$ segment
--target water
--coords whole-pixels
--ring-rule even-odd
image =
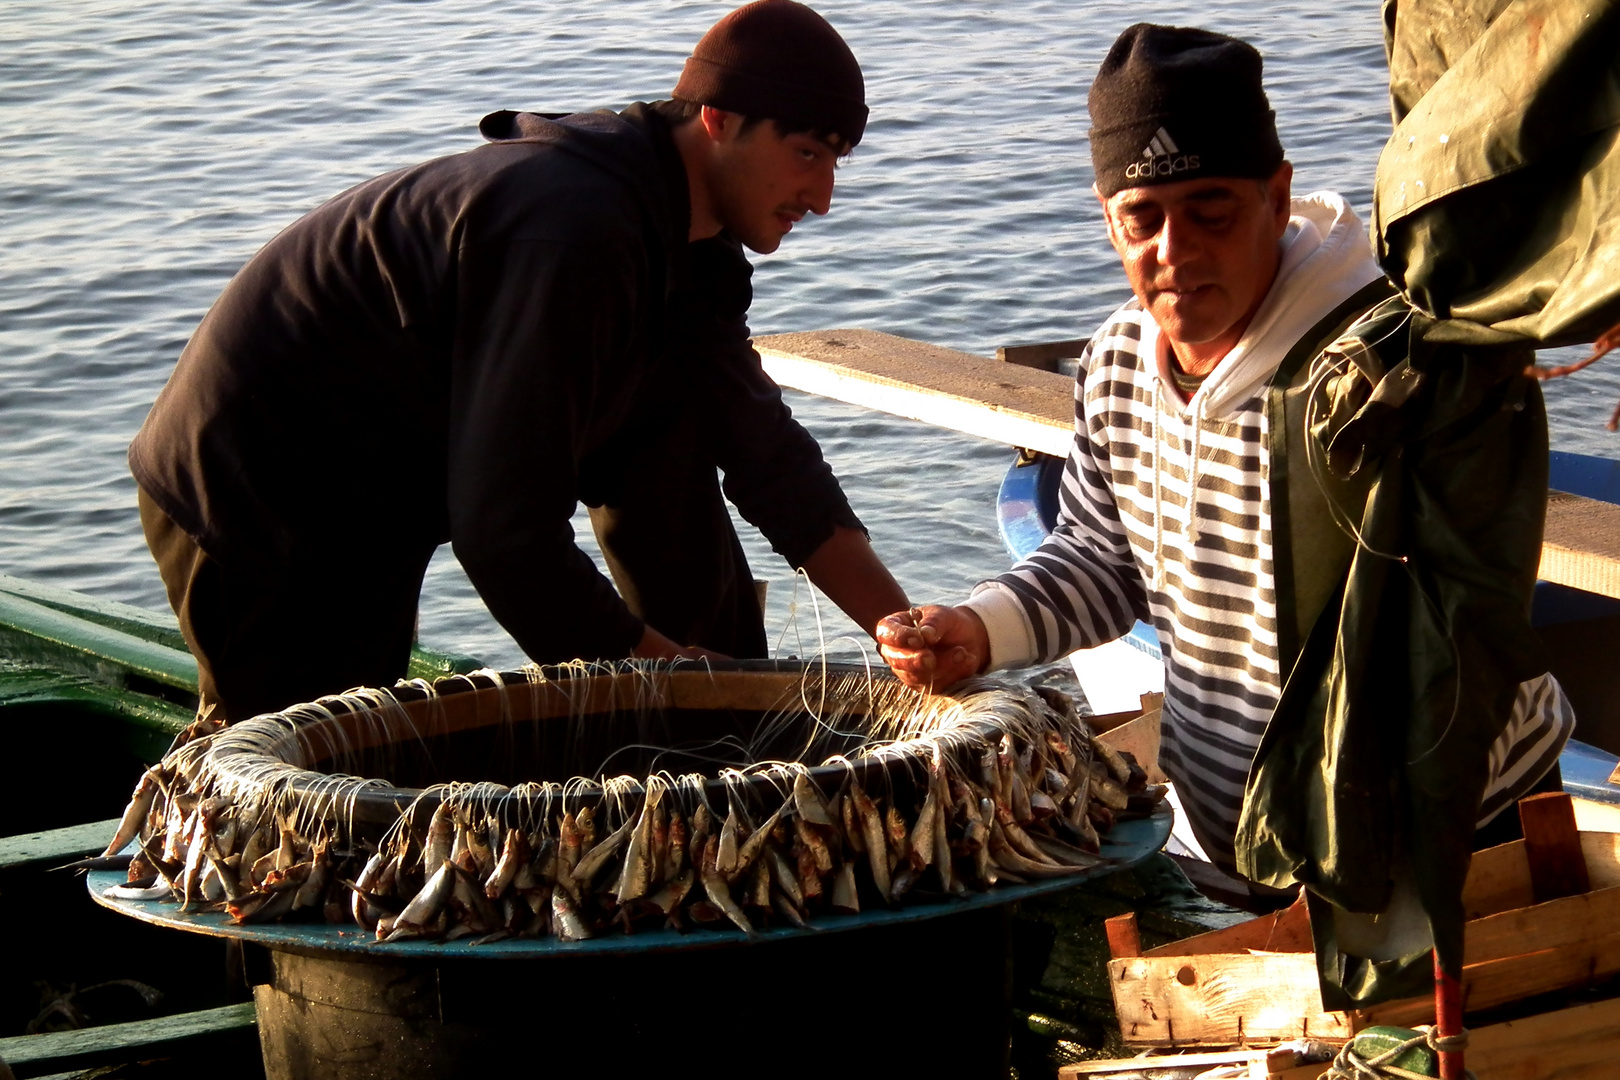
[[[347,186],[387,170],[475,145],[478,117],[500,107],[560,112],[665,97],[693,43],[729,5],[622,0],[561,3],[44,2],[7,0],[0,45],[0,570],[151,607],[164,607],[163,591],[141,537],[124,452],[192,329],[233,272],[280,228]],[[832,215],[797,228],[778,254],[758,259],[752,325],[757,334],[859,325],[988,355],[999,344],[1084,337],[1127,294],[1091,195],[1084,100],[1090,74],[1119,30],[1138,20],[1201,25],[1250,39],[1266,55],[1268,86],[1300,190],[1335,187],[1366,215],[1375,160],[1389,129],[1376,2],[1038,2],[1013,5],[831,0],[820,5],[862,59],[873,114],[865,141],[840,174]],[[916,601],[954,598],[1004,566],[992,504],[1008,448],[798,394],[792,407],[819,438],[883,556]],[[510,664],[522,655],[490,619],[448,551],[440,552],[423,590],[422,635],[428,642]],[[854,629],[823,605],[820,630],[806,592],[757,536],[743,533],[757,574],[772,582],[768,618],[782,651],[803,654]],[[1556,448],[1613,455],[1616,443],[1600,427],[1620,389],[1613,371],[1596,370],[1550,389]],[[335,420],[311,414],[307,435],[318,440]]]

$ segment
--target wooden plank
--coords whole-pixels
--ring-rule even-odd
[[[1278,953],[1294,952],[1314,953],[1314,941],[1306,899],[1303,892],[1289,908],[1278,913],[1270,935],[1262,950],[1267,952]]]
[[[194,658],[187,652],[94,622],[9,592],[0,591],[0,625],[71,651],[129,670],[162,685],[193,693],[197,691],[197,668]]]
[[[1466,1064],[1483,1080],[1612,1080],[1620,1065],[1620,998],[1577,1006],[1471,1030]]]
[[[1512,841],[1474,854],[1463,892],[1466,918],[1476,919],[1510,909],[1531,906],[1535,901],[1531,890],[1528,859],[1524,841]],[[1620,885],[1620,833],[1605,831],[1582,831],[1579,836],[1590,885],[1593,889],[1605,889]]]
[[[1130,753],[1143,768],[1147,775],[1147,782],[1151,784],[1163,784],[1168,780],[1158,763],[1161,740],[1161,712],[1157,707],[1149,712],[1099,734],[1098,739],[1116,750]]]
[[[146,1020],[46,1034],[0,1038],[0,1058],[21,1078],[41,1076],[46,1070],[83,1069],[133,1060],[163,1057],[189,1042],[251,1032],[256,1025],[254,1004],[246,1003]]]
[[[1588,891],[1590,884],[1571,798],[1566,792],[1547,792],[1520,799],[1518,809],[1524,835],[1533,896],[1538,903]]]
[[[1620,832],[1620,806],[1576,797],[1573,801],[1577,826],[1583,832]]]
[[[1084,1076],[1105,1076],[1110,1073],[1126,1071],[1132,1072],[1156,1068],[1215,1067],[1225,1065],[1250,1065],[1252,1075],[1265,1077],[1286,1075],[1285,1070],[1292,1069],[1299,1056],[1295,1051],[1280,1049],[1265,1050],[1248,1049],[1216,1052],[1197,1052],[1163,1055],[1144,1054],[1129,1058],[1084,1061],[1061,1066],[1058,1072],[1059,1080],[1064,1080]]]
[[[1074,379],[1051,372],[1009,364],[870,330],[838,329],[755,338],[754,342],[768,374],[780,385],[921,421],[1009,445],[1066,457],[1073,437]]]
[[[1342,1042],[1351,1036],[1350,1020],[1345,1014],[1323,1012],[1314,956],[1308,953],[1169,957],[1146,957],[1109,961],[1108,970],[1122,1036],[1126,1044],[1168,1046],[1226,1046],[1246,1042],[1276,1042],[1305,1037]]]
[[[1534,903],[1529,880],[1528,862],[1523,841],[1518,840],[1473,853],[1462,896],[1466,918],[1471,920],[1513,909],[1530,906]]]
[[[1620,598],[1620,506],[1562,492],[1549,492],[1544,538],[1538,578],[1606,596]]]
[[[1575,987],[1620,973],[1620,933],[1523,955],[1513,956],[1464,967],[1461,983],[1463,1007],[1466,1012],[1480,1011],[1545,992]],[[1366,1024],[1394,1024],[1404,1026],[1432,1022],[1434,1015],[1434,999],[1425,997],[1377,1005],[1357,1015]]]
[[[1574,895],[1527,907],[1502,912],[1467,923],[1464,959],[1465,966],[1576,944],[1608,929],[1620,926],[1620,886]]]
[[[1582,850],[1592,888],[1609,888],[1620,884],[1620,833],[1609,831],[1582,831],[1581,836]]]
[[[1087,724],[1100,735],[1105,735],[1116,728],[1140,717],[1162,712],[1164,694],[1160,693],[1147,693],[1139,696],[1139,708],[1116,713],[1096,714],[1084,717]]]
[[[1058,361],[1079,358],[1089,343],[1089,339],[1075,339],[1066,341],[998,347],[995,358],[1002,363],[1010,363],[1052,372],[1058,371]]]
[[[1531,954],[1510,957],[1464,968],[1462,984],[1463,1003],[1465,1011],[1475,1011],[1557,989],[1579,986],[1620,972],[1620,932],[1592,940],[1585,940]]]
[[[1288,908],[1231,926],[1147,950],[1143,955],[1150,957],[1166,957],[1223,954],[1238,954],[1253,950],[1267,952],[1310,952],[1313,948],[1308,911],[1302,897]]]
[[[1116,959],[1142,956],[1140,932],[1135,911],[1106,919],[1104,924],[1111,958]]]
[[[1272,1080],[1322,1080],[1329,1066],[1323,1062],[1318,1064],[1304,1065],[1294,1067],[1273,1075]]]
[[[44,831],[0,838],[0,870],[47,869],[91,855],[100,854],[117,830],[119,818]]]
[[[754,341],[767,373],[781,385],[1059,457],[1068,455],[1073,429],[1073,379],[1049,370],[992,360],[871,330],[837,329],[760,337]],[[1620,506],[1554,491],[1549,496],[1539,575],[1541,579],[1620,599]],[[1052,346],[1010,347],[1013,356],[1042,357],[1053,350],[1066,352],[1071,342]]]

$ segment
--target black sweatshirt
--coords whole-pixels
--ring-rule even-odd
[[[644,628],[574,541],[570,519],[580,498],[596,504],[611,497],[615,451],[668,408],[701,408],[729,499],[797,567],[839,526],[860,526],[812,437],[793,419],[748,341],[749,264],[729,236],[688,245],[689,196],[682,162],[656,106],[552,118],[503,111],[480,125],[491,144],[382,176],[349,190],[285,229],[239,272],[198,327],[130,450],[130,466],[140,486],[216,561],[274,576],[311,566],[423,565],[434,547],[448,540],[492,613],[536,661],[628,655]]]

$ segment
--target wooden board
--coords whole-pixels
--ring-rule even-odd
[[[230,1040],[241,1035],[255,1043],[255,1005],[247,1003],[132,1022],[106,1025],[79,1030],[0,1038],[0,1058],[11,1066],[19,1077],[41,1076],[44,1071],[79,1070],[102,1065],[169,1056],[188,1043],[210,1040]]]
[[[1137,958],[1109,961],[1108,968],[1122,1037],[1127,1044],[1171,1047],[1179,1045],[1231,1045],[1246,1042],[1277,1042],[1306,1037],[1343,1042],[1353,1033],[1346,1014],[1323,1012],[1312,953],[1270,954]]]
[[[1498,913],[1467,923],[1464,957],[1465,967],[1507,957],[1573,945],[1590,938],[1594,928],[1612,927],[1620,929],[1620,887],[1613,887]]]
[[[1160,693],[1147,693],[1139,695],[1139,708],[1120,712],[1105,714],[1096,714],[1084,717],[1087,723],[1096,733],[1105,735],[1126,724],[1139,718],[1150,715],[1158,715],[1162,710],[1164,695]]]
[[[1005,444],[1065,457],[1073,437],[1074,379],[1056,373],[980,357],[871,330],[837,329],[755,338],[766,372],[780,385],[944,427]]]
[[[1543,547],[1538,575],[1541,579],[1611,597],[1620,597],[1620,506],[1561,492],[1550,492],[1549,497]]]
[[[1126,722],[1112,726],[1100,732],[1098,739],[1116,750],[1130,753],[1147,774],[1147,783],[1162,784],[1168,781],[1158,763],[1161,738],[1161,708],[1156,703],[1148,711]],[[1152,697],[1163,699],[1159,694]]]
[[[1250,1050],[1163,1055],[1141,1055],[1131,1058],[1077,1062],[1062,1066],[1058,1071],[1058,1080],[1073,1080],[1085,1076],[1097,1076],[1106,1080],[1109,1073],[1128,1072],[1134,1073],[1154,1068],[1181,1069],[1197,1066],[1211,1068],[1230,1065],[1248,1065],[1251,1077],[1265,1078],[1286,1076],[1295,1069],[1299,1054],[1288,1049]],[[1318,1071],[1326,1067],[1317,1065]]]
[[[1620,998],[1583,1005],[1471,1030],[1465,1064],[1482,1080],[1612,1080],[1620,1071]]]
[[[99,855],[116,832],[120,820],[112,819],[39,832],[0,838],[0,870],[36,869],[45,870],[91,855]]]
[[[1582,832],[1603,832],[1620,833],[1620,806],[1575,797],[1573,803],[1577,826]]]
[[[1241,923],[1147,950],[1144,955],[1150,957],[1165,957],[1247,952],[1251,950],[1271,953],[1280,952],[1311,953],[1313,948],[1308,911],[1302,897],[1288,908]]]
[[[1620,933],[1592,939],[1581,940],[1555,948],[1465,966],[1460,980],[1464,1012],[1484,1010],[1549,991],[1576,987],[1620,973]],[[1411,1025],[1434,1022],[1434,1002],[1431,996],[1381,1004],[1358,1014],[1357,1028],[1373,1024]]]
[[[782,386],[921,421],[1005,444],[1065,457],[1073,438],[1074,379],[1054,372],[968,354],[872,330],[834,329],[759,337],[754,342],[768,374]],[[1554,491],[1549,496],[1544,543],[1538,575],[1541,579],[1620,599],[1620,506]],[[1023,346],[1015,354],[1044,362],[1054,350]]]
[[[1578,831],[1571,797],[1563,791],[1534,794],[1519,800],[1518,806],[1533,894],[1538,903],[1585,892],[1591,887]]]
[[[1297,907],[1148,951],[1141,957],[1110,962],[1116,1008],[1125,1042],[1136,1045],[1222,1046],[1238,1041],[1239,1022],[1250,1043],[1299,1037],[1302,1025],[1315,1037],[1332,1041],[1370,1024],[1414,1025],[1433,1021],[1433,997],[1387,1003],[1353,1016],[1322,1011],[1305,909]],[[1583,832],[1579,840],[1594,890],[1537,904],[1532,895],[1526,842],[1518,841],[1476,854],[1463,897],[1469,918],[1462,988],[1464,1007],[1471,1012],[1620,973],[1620,835]]]
[[[1463,897],[1466,917],[1470,920],[1512,909],[1528,907],[1534,904],[1524,841],[1512,841],[1474,854],[1464,888]],[[1604,889],[1620,885],[1620,833],[1582,831],[1580,837],[1591,888]]]

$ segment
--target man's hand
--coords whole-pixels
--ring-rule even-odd
[[[674,659],[678,658],[695,659],[726,660],[732,659],[724,654],[694,646],[681,646],[649,625],[646,625],[641,639],[631,654],[634,658],[649,659]]]
[[[890,614],[878,622],[875,635],[882,656],[903,683],[917,689],[944,688],[981,671],[989,659],[989,637],[982,620],[971,608],[930,605]]]

